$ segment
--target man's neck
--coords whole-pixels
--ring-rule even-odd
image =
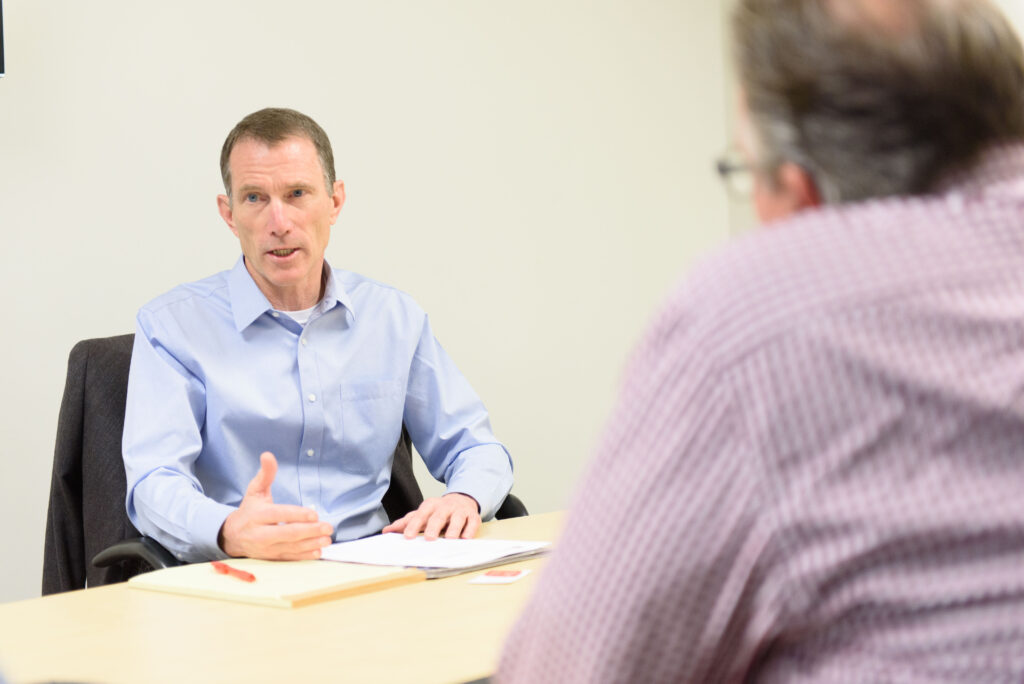
[[[321,278],[321,287],[318,296],[303,295],[297,292],[277,293],[272,297],[268,295],[268,299],[274,309],[285,312],[306,310],[314,306],[322,299],[323,289],[323,282]]]
[[[257,286],[270,303],[273,308],[280,311],[301,311],[315,306],[323,297],[325,292],[327,279],[326,264],[321,267],[320,277],[317,284],[307,283],[301,283],[289,288],[274,287],[271,283],[261,282],[261,278],[253,274],[251,270],[249,272]]]

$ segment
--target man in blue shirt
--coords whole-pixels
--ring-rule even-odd
[[[434,337],[426,314],[408,295],[353,273],[331,268],[323,259],[330,232],[345,200],[344,182],[335,179],[333,155],[327,135],[311,118],[289,109],[265,109],[244,118],[225,140],[220,161],[226,194],[217,197],[220,214],[241,243],[242,255],[232,270],[178,287],[147,304],[139,311],[129,382],[123,448],[127,477],[127,512],[135,526],[187,561],[240,556],[273,559],[315,559],[331,541],[357,538],[382,530],[435,537],[473,537],[482,519],[491,517],[512,486],[509,452],[493,436],[485,407]],[[391,457],[404,425],[432,474],[447,485],[446,495],[425,500],[420,508],[390,525],[380,501],[389,484]]]

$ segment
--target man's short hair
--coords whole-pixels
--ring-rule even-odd
[[[740,80],[760,148],[759,162],[770,170],[787,161],[801,165],[813,178],[826,203],[896,195],[914,195],[931,192],[944,177],[970,166],[985,149],[997,144],[1024,140],[1024,59],[1020,39],[1002,13],[986,0],[741,0],[733,18],[734,43]]]
[[[295,110],[284,108],[265,108],[243,118],[230,132],[223,145],[220,158],[220,166],[226,193],[231,199],[231,172],[229,162],[231,151],[238,142],[244,140],[256,140],[272,146],[289,137],[299,137],[309,139],[316,149],[323,173],[327,192],[332,193],[335,180],[335,172],[333,152],[327,133],[311,118]]]

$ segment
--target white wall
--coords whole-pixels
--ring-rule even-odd
[[[1020,32],[1024,27],[1024,0],[995,0],[995,4],[1001,8],[1007,16],[1015,25]]]
[[[563,507],[608,410],[624,356],[664,292],[696,254],[721,241],[728,229],[725,200],[710,167],[727,140],[719,4],[672,0],[356,1],[317,0],[147,3],[128,0],[5,0],[7,76],[0,80],[0,281],[6,298],[0,356],[5,362],[0,399],[0,532],[4,544],[0,602],[37,595],[54,435],[68,352],[77,339],[130,332],[138,306],[173,285],[231,267],[239,247],[216,213],[219,145],[236,120],[267,105],[296,107],[317,119],[331,136],[349,196],[327,254],[332,263],[387,281],[413,294],[430,313],[438,336],[488,404],[496,430],[515,455],[518,493],[537,513]]]

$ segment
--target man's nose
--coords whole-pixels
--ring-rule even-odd
[[[283,202],[277,199],[270,201],[269,205],[268,228],[271,234],[275,236],[281,236],[287,234],[290,230],[290,225]]]

